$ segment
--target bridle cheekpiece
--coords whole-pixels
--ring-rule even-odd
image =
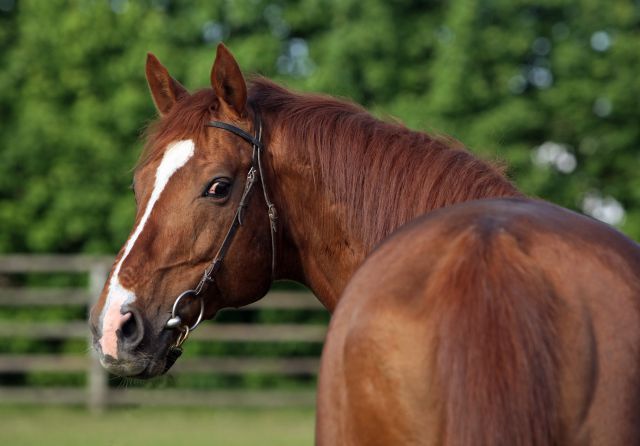
[[[244,215],[252,189],[259,175],[270,222],[272,258],[271,266],[272,280],[275,274],[276,248],[277,214],[275,206],[270,199],[266,188],[264,172],[261,157],[264,147],[262,140],[262,123],[256,111],[255,122],[256,135],[254,136],[239,127],[220,121],[209,121],[205,126],[226,130],[242,138],[252,145],[252,159],[251,166],[247,174],[244,190],[230,226],[221,245],[212,261],[204,271],[202,276],[195,288],[182,292],[175,300],[172,309],[170,318],[164,326],[168,329],[182,329],[172,349],[178,349],[185,342],[190,333],[202,322],[205,309],[204,299],[202,294],[209,284],[215,281],[215,276],[220,269],[232,240],[239,227],[243,225]],[[185,323],[178,314],[181,300],[189,298],[200,298],[200,311],[196,322],[191,325]]]

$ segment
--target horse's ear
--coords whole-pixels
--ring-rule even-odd
[[[160,115],[166,115],[179,99],[188,95],[187,90],[177,81],[171,77],[168,71],[153,54],[148,53],[146,64],[146,76],[153,100]]]
[[[247,98],[247,91],[246,84],[240,69],[234,57],[224,45],[220,43],[217,48],[216,58],[211,73],[211,85],[219,99],[229,106],[236,112],[238,116],[243,116],[245,111]]]

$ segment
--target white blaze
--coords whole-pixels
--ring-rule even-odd
[[[155,205],[168,182],[175,172],[185,165],[195,152],[195,146],[192,140],[182,140],[169,145],[166,150],[156,172],[153,190],[142,217],[126,244],[125,249],[111,276],[107,298],[101,315],[102,329],[102,334],[99,342],[104,355],[109,355],[117,359],[117,339],[116,332],[130,315],[125,316],[120,312],[123,305],[133,302],[136,297],[133,292],[123,287],[118,279],[121,266],[131,251],[136,241],[142,232]]]

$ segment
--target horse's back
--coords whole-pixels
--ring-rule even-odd
[[[318,439],[320,444],[531,445],[564,444],[605,445],[640,444],[640,433],[634,418],[640,409],[640,350],[640,252],[637,245],[606,225],[544,202],[507,199],[476,201],[437,211],[408,225],[382,244],[367,260],[351,280],[332,319],[321,368],[318,411]]]

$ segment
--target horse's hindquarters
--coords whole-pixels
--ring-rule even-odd
[[[324,347],[318,394],[317,444],[322,445],[349,445],[438,444],[429,437],[421,436],[422,431],[436,432],[441,420],[440,410],[423,411],[423,404],[432,404],[423,397],[437,394],[438,389],[432,385],[431,372],[428,361],[432,354],[433,343],[416,342],[416,339],[428,339],[429,334],[420,321],[397,312],[389,314],[382,318],[367,314],[356,322],[349,317],[352,307],[345,302],[345,311],[340,310],[333,316],[327,341]],[[419,420],[412,414],[421,414]]]
[[[419,444],[424,445],[616,445],[639,444],[640,436],[635,421],[640,399],[640,376],[635,369],[639,363],[640,321],[638,310],[640,258],[636,245],[609,228],[564,210],[541,203],[507,200],[493,200],[457,206],[416,223],[390,239],[364,263],[346,290],[333,317],[323,357],[318,398],[318,444],[325,445]]]

